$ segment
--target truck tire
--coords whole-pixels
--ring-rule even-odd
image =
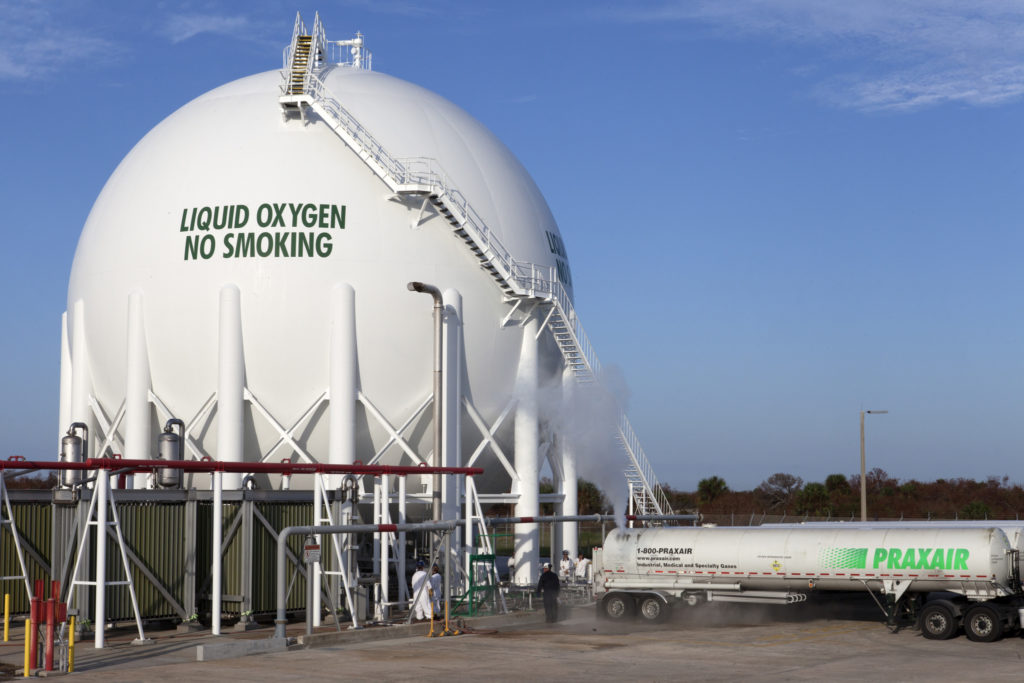
[[[627,620],[633,617],[635,612],[635,602],[632,596],[625,593],[617,592],[607,594],[602,601],[602,608],[605,616],[609,619],[615,621],[622,621]]]
[[[927,604],[922,610],[920,617],[920,628],[924,637],[933,640],[945,640],[955,636],[957,629],[957,622],[951,610],[943,604]]]
[[[976,642],[993,642],[1000,639],[1003,634],[1003,621],[998,610],[992,606],[984,604],[980,604],[971,608],[966,614],[964,620],[964,630],[969,639]]]
[[[665,621],[669,618],[671,611],[671,606],[659,597],[655,596],[645,596],[639,600],[638,612],[645,621],[653,623],[661,623]]]

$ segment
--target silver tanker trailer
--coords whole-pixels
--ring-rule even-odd
[[[594,575],[600,615],[616,620],[638,617],[653,622],[665,620],[674,606],[695,606],[704,602],[797,603],[816,591],[869,591],[894,626],[899,616],[916,617],[926,638],[945,639],[955,636],[961,625],[971,640],[990,642],[1023,625],[1024,610],[1017,553],[999,528],[946,528],[885,529],[871,528],[674,528],[612,530],[594,557]],[[944,594],[924,602],[926,593]]]

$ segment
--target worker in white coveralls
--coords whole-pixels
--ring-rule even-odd
[[[412,577],[411,584],[413,599],[413,615],[416,620],[421,620],[431,617],[430,583],[428,579],[428,575],[425,569],[425,563],[421,560],[416,563],[416,571]]]
[[[577,583],[589,583],[590,579],[590,569],[591,561],[580,553],[577,560],[575,574]]]
[[[569,554],[569,550],[563,550],[559,568],[559,577],[562,582],[570,582],[574,574],[575,566]]]
[[[440,618],[443,613],[442,598],[442,576],[438,565],[434,563],[429,581],[430,587],[432,594],[434,612],[435,618]]]

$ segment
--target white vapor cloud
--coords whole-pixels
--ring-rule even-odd
[[[607,17],[626,22],[686,22],[703,24],[730,36],[765,36],[775,41],[823,48],[837,75],[816,84],[815,94],[834,105],[865,110],[910,110],[937,104],[955,102],[973,105],[991,105],[1020,97],[1024,87],[1024,3],[1014,0],[858,0],[851,2],[831,2],[824,0],[672,0],[663,2],[625,6],[602,13]]]

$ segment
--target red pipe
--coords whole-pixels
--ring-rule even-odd
[[[53,671],[56,605],[56,598],[52,596],[46,602],[46,621],[45,640],[44,663],[44,671]]]
[[[132,469],[138,471],[146,471],[153,468],[167,468],[193,472],[217,472],[296,474],[330,473],[337,474],[378,475],[460,474],[477,475],[484,473],[483,468],[470,467],[395,466],[377,465],[342,465],[319,463],[252,463],[226,462],[211,460],[181,461],[105,458],[90,458],[78,463],[70,462],[32,461],[11,458],[7,460],[0,460],[0,469],[33,470],[57,470]]]

